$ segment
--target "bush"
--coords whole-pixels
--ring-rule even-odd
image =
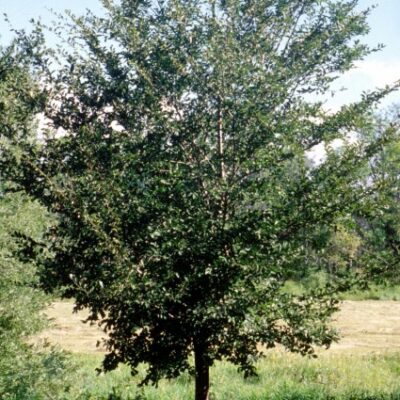
[[[28,338],[42,329],[47,323],[40,314],[40,310],[46,305],[47,298],[38,287],[37,266],[33,261],[22,261],[18,255],[21,249],[19,244],[15,237],[16,233],[22,234],[38,240],[46,226],[49,217],[39,205],[31,201],[24,195],[20,193],[11,193],[0,198],[0,355],[0,398],[4,400],[12,400],[27,399],[32,400],[51,399],[57,394],[58,400],[68,386],[65,381],[65,368],[68,363],[65,355],[49,347],[46,343],[34,345],[28,343]]]

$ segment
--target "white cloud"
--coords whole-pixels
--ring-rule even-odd
[[[349,71],[340,77],[333,83],[332,88],[336,93],[332,98],[326,98],[324,108],[329,112],[335,112],[339,110],[342,105],[348,104],[353,102],[360,101],[362,93],[375,90],[378,88],[382,88],[395,82],[400,79],[400,59],[394,59],[390,61],[384,60],[366,60],[360,61],[355,64],[354,68]],[[381,103],[381,107],[386,107],[392,103],[396,102],[400,102],[400,92],[394,92],[386,97]]]
[[[306,154],[307,159],[311,161],[314,166],[318,166],[326,161],[327,157],[327,149],[334,150],[338,150],[344,146],[355,145],[358,141],[358,137],[356,132],[352,131],[352,132],[347,133],[344,137],[335,139],[330,142],[326,143],[324,142],[312,147]]]
[[[369,85],[369,87],[383,87],[392,83],[400,79],[400,60],[387,61],[375,60],[364,60],[356,63],[355,67],[345,75],[348,80],[359,79],[365,80]]]

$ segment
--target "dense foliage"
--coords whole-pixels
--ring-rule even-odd
[[[32,49],[29,40],[20,42],[33,53],[42,89],[40,96],[50,125],[39,143],[25,143],[14,179],[59,218],[48,234],[52,255],[42,273],[47,287],[63,287],[65,296],[74,297],[78,308],[89,307],[91,320],[99,321],[109,334],[104,369],[113,369],[121,362],[129,364],[134,375],[140,362],[149,365],[144,384],[192,370],[190,354],[195,355],[196,400],[208,399],[208,370],[215,360],[225,359],[237,365],[248,375],[252,373],[262,345],[268,348],[280,344],[300,354],[313,354],[313,344],[328,346],[337,337],[327,324],[337,304],[333,297],[334,287],[298,298],[282,291],[280,287],[307,255],[308,244],[315,241],[316,233],[331,228],[338,219],[352,213],[358,202],[376,192],[376,185],[360,185],[365,163],[394,132],[392,128],[364,143],[344,144],[339,151],[329,150],[330,141],[369,128],[371,108],[389,89],[365,95],[361,101],[332,114],[325,112],[321,103],[311,101],[313,95],[328,93],[331,81],[371,51],[356,39],[367,32],[367,11],[356,11],[356,1],[305,0],[215,1],[103,1],[106,16],[98,17],[89,12],[64,26],[65,47],[57,54],[45,50],[38,39]],[[312,166],[307,156],[309,150],[323,142],[328,148],[327,160],[319,166]]]
[[[358,183],[366,187],[373,186],[377,188],[375,193],[360,200],[353,212],[343,218],[339,218],[332,227],[315,232],[316,241],[309,247],[309,253],[304,266],[294,278],[298,280],[306,280],[317,271],[327,273],[326,279],[336,279],[341,273],[350,272],[357,275],[363,285],[374,282],[395,284],[399,283],[398,269],[400,260],[400,206],[399,199],[400,187],[399,183],[400,161],[400,142],[397,138],[379,149],[373,156],[367,159]],[[371,141],[371,136],[379,137],[388,129],[397,130],[399,125],[398,106],[394,105],[386,111],[375,116],[369,129],[361,132],[358,140],[365,143]]]
[[[63,390],[63,379],[64,356],[56,351],[40,344],[33,345],[27,340],[45,326],[45,319],[39,314],[47,302],[46,295],[39,289],[38,262],[34,247],[29,248],[28,243],[41,241],[44,233],[50,224],[50,217],[44,208],[17,189],[14,183],[6,179],[12,162],[16,162],[24,150],[13,145],[13,140],[27,138],[33,135],[34,86],[23,64],[16,61],[14,49],[10,47],[0,51],[0,158],[1,163],[0,190],[0,399],[51,399],[56,393],[60,394]]]
[[[370,279],[384,280],[398,284],[399,280],[400,248],[400,154],[400,142],[397,140],[383,147],[368,164],[366,179],[367,184],[379,184],[380,188],[379,192],[371,198],[366,208],[361,208],[354,214],[354,219],[357,223],[359,234],[362,240],[362,245],[359,257],[359,264],[363,267],[365,275]],[[378,117],[374,134],[378,136],[388,127],[398,127],[400,122],[398,112],[398,106],[394,106],[385,113]]]

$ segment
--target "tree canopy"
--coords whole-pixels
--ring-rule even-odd
[[[48,213],[38,202],[31,199],[11,180],[7,179],[28,147],[15,146],[15,142],[27,145],[35,133],[34,115],[36,108],[35,84],[30,76],[28,66],[16,52],[15,46],[11,45],[5,48],[0,48],[0,355],[0,398],[7,400],[19,398],[46,399],[62,393],[62,386],[67,382],[63,381],[64,355],[39,343],[35,345],[28,343],[28,338],[46,326],[45,317],[39,313],[47,305],[48,298],[40,287],[38,272],[39,259],[34,244],[43,240],[43,234],[52,221]]]
[[[359,263],[363,266],[366,279],[399,283],[398,268],[400,261],[400,211],[399,194],[400,184],[399,180],[400,162],[400,144],[398,140],[389,143],[381,148],[379,152],[370,160],[366,169],[366,181],[380,186],[379,192],[368,200],[366,207],[362,207],[354,214],[354,218],[357,223],[359,233],[362,240],[362,245]],[[398,105],[393,105],[388,111],[377,118],[376,128],[372,134],[379,136],[389,127],[399,127]]]
[[[89,307],[91,320],[99,322],[109,334],[104,369],[114,369],[120,362],[129,364],[134,375],[140,362],[149,365],[144,383],[175,377],[186,370],[192,370],[191,353],[195,357],[196,400],[208,399],[209,386],[208,370],[215,360],[228,359],[248,375],[254,373],[254,362],[262,354],[261,347],[271,348],[278,344],[302,354],[313,354],[313,344],[329,346],[336,336],[327,323],[337,304],[331,288],[301,297],[290,296],[280,289],[290,271],[302,262],[317,227],[329,227],[337,218],[352,211],[358,201],[376,191],[376,186],[359,184],[364,162],[394,133],[392,128],[368,142],[346,143],[346,137],[370,126],[371,107],[393,88],[372,92],[336,113],[328,113],[314,96],[329,93],[330,82],[371,51],[358,38],[369,31],[366,20],[370,10],[356,11],[356,0],[264,0],[182,1],[103,0],[105,16],[72,16],[69,22],[53,29],[65,42],[58,52],[46,50],[42,43],[38,26],[35,47],[26,36],[20,42],[32,54],[41,89],[40,102],[49,126],[37,143],[26,143],[14,179],[58,217],[48,236],[52,255],[42,272],[47,287],[62,287],[66,296],[74,297],[78,308]],[[327,161],[313,167],[307,152],[320,143],[327,145]],[[345,141],[340,150],[329,149],[329,143],[338,137]]]

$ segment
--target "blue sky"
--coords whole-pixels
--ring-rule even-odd
[[[396,80],[400,79],[400,0],[359,0],[359,7],[363,9],[374,4],[379,6],[371,12],[370,20],[371,32],[364,40],[372,46],[382,42],[386,47],[380,52],[371,55],[363,61],[357,63],[356,68],[348,73],[337,81],[335,88],[347,87],[345,91],[339,93],[335,98],[327,100],[327,107],[333,110],[337,109],[341,104],[357,100],[361,92],[370,89],[383,86]],[[16,28],[29,28],[29,19],[41,17],[44,23],[50,23],[53,17],[49,9],[53,9],[57,12],[61,12],[67,8],[80,15],[87,7],[96,13],[101,11],[100,1],[96,0],[0,0],[0,14],[6,13]],[[8,42],[11,37],[6,23],[0,19],[0,43],[4,44]],[[382,106],[386,106],[393,102],[400,102],[400,93],[390,95],[384,102]]]

